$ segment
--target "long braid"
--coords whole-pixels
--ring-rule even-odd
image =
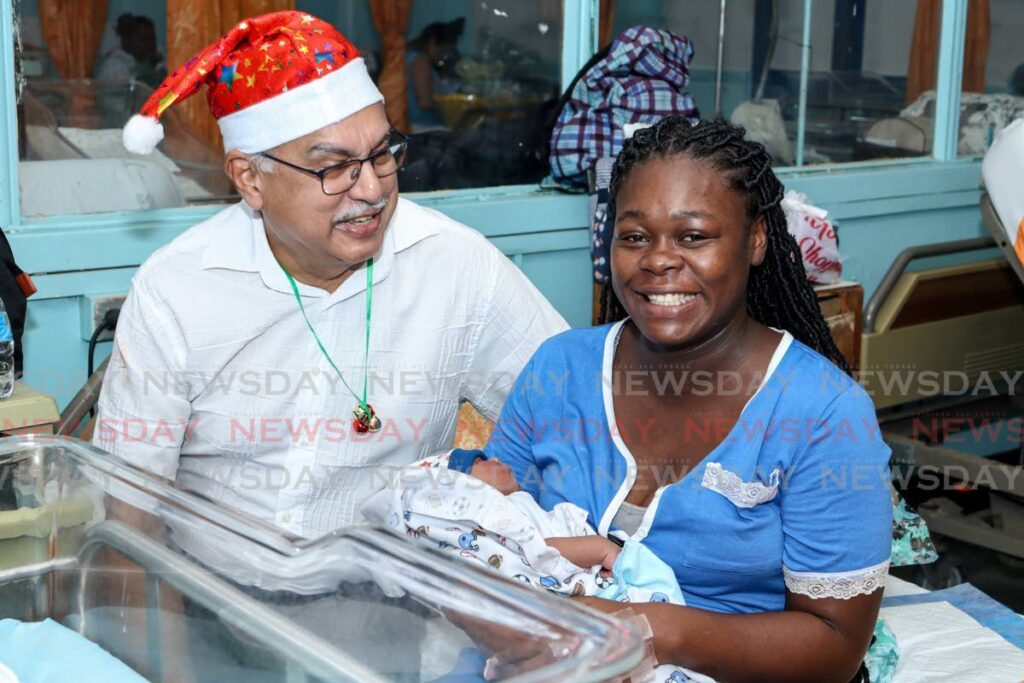
[[[611,285],[610,279],[606,279],[602,285],[600,296],[600,307],[598,319],[599,324],[621,320],[626,317],[627,313],[617,298]]]
[[[752,317],[765,325],[787,330],[796,338],[829,359],[844,371],[849,372],[848,364],[836,346],[818,306],[814,291],[808,282],[798,246],[789,231],[781,205],[783,187],[771,168],[770,157],[762,144],[745,139],[745,130],[723,120],[703,121],[693,126],[683,117],[670,115],[649,128],[638,130],[624,145],[615,163],[610,184],[608,218],[614,225],[617,195],[625,179],[635,167],[653,158],[680,156],[705,162],[725,175],[732,188],[746,198],[748,219],[763,218],[767,237],[767,248],[763,263],[751,269],[747,289],[747,309]],[[623,319],[627,314],[607,281],[602,290],[599,322],[605,323]]]

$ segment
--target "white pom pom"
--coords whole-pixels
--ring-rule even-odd
[[[137,114],[132,116],[123,129],[123,144],[128,151],[138,154],[151,154],[164,136],[164,130],[160,122],[155,118]]]

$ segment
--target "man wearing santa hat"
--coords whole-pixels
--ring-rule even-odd
[[[159,118],[170,107],[206,86],[208,103],[224,137],[225,170],[243,200],[200,223],[151,256],[138,270],[119,320],[114,347],[102,390],[94,444],[219,502],[240,509],[302,537],[315,538],[358,520],[360,503],[386,484],[389,470],[451,446],[460,402],[469,401],[487,417],[495,419],[518,373],[541,341],[566,328],[565,322],[514,265],[477,232],[398,196],[397,174],[409,141],[390,126],[379,93],[354,46],[329,24],[302,12],[280,12],[245,20],[168,77],[124,130],[125,147],[135,152],[150,152],[163,136]],[[254,576],[241,582],[266,583]]]

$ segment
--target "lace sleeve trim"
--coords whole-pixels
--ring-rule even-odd
[[[859,595],[866,595],[884,587],[888,575],[889,559],[881,563],[861,569],[846,572],[828,573],[795,572],[783,566],[785,585],[791,592],[817,599],[822,598],[850,599]]]

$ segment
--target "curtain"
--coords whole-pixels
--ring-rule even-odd
[[[167,0],[168,33],[167,38],[168,52],[167,59],[168,71],[172,72],[203,48],[216,40],[230,28],[245,18],[276,11],[294,10],[295,0]],[[219,152],[222,146],[221,137],[216,122],[211,115],[205,98],[197,95],[175,106],[174,110],[183,123],[191,132]],[[168,138],[173,133],[168,128]]]
[[[964,67],[963,90],[968,92],[983,93],[985,89],[985,73],[990,45],[991,31],[990,0],[971,0],[968,6],[965,49],[964,54]]]
[[[39,0],[38,8],[41,31],[58,74],[65,79],[76,79],[91,78],[95,62],[104,31],[110,0]],[[95,95],[89,88],[71,88],[69,102],[64,125],[87,127],[95,126]]]
[[[600,5],[599,28],[599,40],[598,47],[602,48],[606,46],[611,42],[616,6],[616,0],[601,0]]]
[[[370,0],[370,6],[373,22],[381,38],[382,49],[381,68],[378,86],[384,97],[387,114],[393,127],[405,131],[409,131],[408,112],[408,90],[406,64],[406,43],[405,36],[411,11],[412,0]]]
[[[941,0],[918,0],[908,71],[906,103],[914,102],[922,92],[934,89],[936,84],[941,13]],[[989,0],[969,0],[965,41],[962,90],[972,92],[985,92],[985,72],[990,40],[990,15]]]
[[[103,35],[109,6],[109,0],[39,0],[38,10],[42,34],[57,72],[63,79],[88,78],[92,76],[94,64]]]

